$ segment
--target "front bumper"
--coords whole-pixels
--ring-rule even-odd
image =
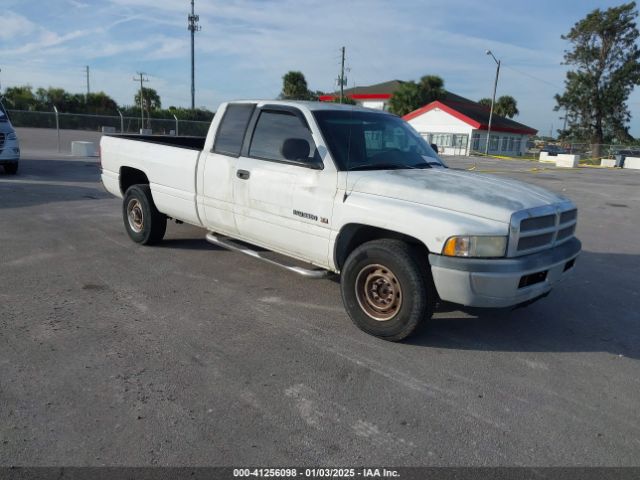
[[[496,259],[479,259],[455,257],[448,257],[433,254],[429,255],[434,282],[438,293],[442,300],[467,306],[496,308],[515,306],[544,295],[571,270],[575,261],[581,250],[581,242],[575,238],[554,248],[538,253],[520,257]]]

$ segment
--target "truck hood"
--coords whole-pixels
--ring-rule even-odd
[[[536,186],[505,178],[457,170],[441,168],[423,169],[372,171],[361,172],[355,171],[348,172],[347,181],[347,193],[355,192],[386,197],[464,213],[506,223],[510,222],[511,216],[515,211],[566,201],[565,197],[558,195]]]

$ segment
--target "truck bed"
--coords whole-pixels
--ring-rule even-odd
[[[204,147],[205,137],[187,137],[140,135],[106,135],[100,140],[104,187],[112,194],[122,197],[124,193],[121,189],[120,176],[133,169],[142,173],[147,177],[155,204],[159,211],[173,218],[177,218],[195,225],[201,225],[196,206],[196,171],[200,154]]]
[[[121,134],[104,134],[107,136],[126,139],[159,144],[202,151],[205,143],[206,137],[188,136],[158,135]]]

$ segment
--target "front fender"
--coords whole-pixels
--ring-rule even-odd
[[[339,269],[335,250],[340,236],[350,225],[361,225],[385,230],[414,238],[424,244],[430,252],[440,253],[447,238],[456,235],[508,235],[509,225],[498,221],[441,208],[375,195],[355,192],[346,196],[343,201],[336,204],[333,217],[333,229],[330,245],[335,270]]]

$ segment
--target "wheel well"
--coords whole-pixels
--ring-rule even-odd
[[[148,184],[150,183],[145,173],[141,170],[130,167],[121,167],[120,172],[120,191],[124,194],[129,187],[133,185],[140,184]]]
[[[423,260],[428,262],[428,257],[429,251],[425,244],[416,238],[397,232],[377,227],[359,224],[348,224],[342,228],[338,236],[334,252],[337,269],[341,269],[349,254],[356,248],[366,242],[379,239],[398,239],[415,246],[423,258]]]

